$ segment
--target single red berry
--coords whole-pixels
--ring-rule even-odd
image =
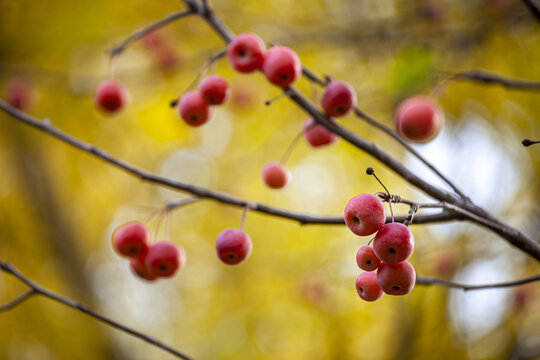
[[[304,123],[303,132],[304,130],[304,135],[309,144],[314,147],[318,147],[328,145],[333,143],[337,141],[338,139],[337,135],[320,125],[314,123],[313,118],[308,118]]]
[[[243,230],[237,229],[226,229],[219,234],[217,238],[216,245],[217,254],[221,261],[226,264],[233,265],[239,264],[248,258],[252,249],[252,243],[250,237]]]
[[[206,104],[199,91],[187,91],[181,98],[179,104],[179,111],[182,118],[188,125],[196,127],[204,124],[210,119],[213,114],[213,107]]]
[[[302,67],[300,59],[296,53],[289,48],[281,46],[275,46],[268,50],[263,65],[263,71],[268,81],[277,86],[286,87],[294,83],[301,77]]]
[[[385,225],[379,230],[374,239],[373,248],[376,255],[382,262],[389,264],[396,264],[406,260],[410,257],[415,247],[415,243],[413,235],[409,228],[403,224],[394,222]]]
[[[199,87],[200,92],[202,97],[206,104],[211,105],[218,105],[222,104],[229,98],[230,94],[230,89],[228,84],[226,80],[222,77],[218,75],[211,75],[203,79]]]
[[[373,302],[377,300],[383,296],[383,292],[377,282],[377,275],[372,272],[364,272],[357,277],[356,284],[356,289],[359,296],[364,300],[369,302]]]
[[[151,246],[145,259],[145,266],[152,275],[159,277],[171,277],[182,267],[185,262],[185,255],[184,251],[173,243],[166,241],[162,241]]]
[[[4,100],[12,106],[20,110],[27,110],[30,106],[32,102],[33,93],[33,89],[29,82],[21,78],[14,78],[7,83],[4,90]]]
[[[263,66],[264,58],[266,51],[266,46],[260,37],[252,33],[243,33],[236,36],[230,43],[227,48],[227,56],[230,63],[236,71],[243,73],[249,73],[259,69]]]
[[[439,106],[428,97],[420,96],[413,96],[400,103],[395,112],[395,120],[397,132],[403,137],[408,140],[416,142],[427,142],[437,136],[441,129],[444,122],[444,115]]]
[[[277,189],[284,188],[288,183],[290,181],[291,175],[288,169],[287,169],[282,165],[274,161],[270,161],[263,167],[262,176],[263,180],[267,186],[273,189]]]
[[[321,105],[326,114],[329,116],[339,117],[344,116],[356,105],[357,101],[356,93],[352,87],[345,82],[337,81],[331,81],[326,87],[321,98]]]
[[[131,258],[130,261],[130,267],[133,273],[139,277],[140,278],[148,281],[152,281],[158,278],[148,270],[145,264],[145,257],[139,257],[137,258]]]
[[[400,263],[391,265],[383,262],[380,265],[377,272],[377,281],[382,290],[387,294],[392,295],[405,295],[411,292],[415,284],[416,278],[416,274],[413,266],[407,261],[405,261]]]
[[[112,114],[117,112],[121,110],[126,104],[128,100],[128,93],[124,86],[120,83],[116,81],[112,80],[104,80],[98,87],[95,93],[94,100],[96,107],[102,110],[106,113]]]
[[[381,261],[375,254],[372,246],[362,246],[358,251],[356,255],[356,261],[360,269],[367,271],[373,271],[378,268]]]
[[[346,224],[353,233],[360,236],[365,236],[370,235],[378,231],[384,226],[386,219],[386,211],[381,199],[374,195],[369,193],[363,193],[354,197],[347,203],[344,214],[344,217]]]
[[[118,254],[127,257],[139,257],[145,255],[149,248],[151,240],[151,236],[145,225],[139,222],[130,222],[117,228],[113,234],[113,247]]]

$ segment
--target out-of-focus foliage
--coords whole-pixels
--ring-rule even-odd
[[[375,304],[360,301],[353,286],[358,273],[354,253],[370,239],[356,237],[343,226],[300,226],[292,222],[248,212],[245,228],[255,243],[250,259],[236,268],[221,264],[215,254],[214,241],[221,229],[240,226],[241,210],[205,200],[173,212],[170,239],[186,249],[188,263],[178,276],[149,285],[134,278],[126,262],[111,251],[110,236],[116,225],[129,220],[143,220],[166,201],[185,195],[151,186],[0,114],[0,255],[46,286],[88,304],[119,321],[157,337],[198,359],[527,359],[540,357],[540,288],[535,284],[515,289],[464,293],[439,287],[417,287],[406,297],[385,296]],[[364,171],[372,165],[392,192],[417,201],[426,197],[373,159],[342,141],[332,147],[314,150],[301,141],[288,161],[294,181],[284,191],[268,191],[259,178],[264,162],[279,159],[307,117],[287,99],[265,107],[264,100],[280,93],[259,74],[238,75],[221,59],[216,70],[232,83],[232,98],[205,127],[188,128],[167,104],[188,87],[206,59],[224,47],[217,36],[198,17],[183,19],[162,30],[178,56],[178,62],[165,70],[158,68],[151,52],[139,41],[113,62],[113,74],[131,91],[131,105],[118,116],[104,117],[93,106],[92,91],[108,74],[107,50],[134,30],[179,9],[179,1],[51,1],[1,0],[0,8],[0,88],[14,77],[23,77],[35,87],[36,98],[30,112],[73,134],[145,169],[276,206],[320,214],[340,214],[349,198],[359,193],[382,190]],[[433,71],[484,68],[518,78],[540,80],[540,26],[518,0],[377,0],[328,0],[304,1],[214,0],[217,13],[235,32],[254,31],[270,43],[291,46],[314,71],[347,80],[358,90],[360,107],[390,126],[393,107],[402,97],[415,93],[430,94],[437,82]],[[417,149],[457,182],[481,205],[536,239],[540,231],[540,147],[522,148],[522,138],[540,139],[540,93],[511,91],[467,83],[452,83],[439,99],[448,119],[441,137]],[[162,351],[107,327],[71,309],[38,297],[0,316],[0,359],[171,359]],[[500,238],[472,224],[412,226],[417,245],[412,261],[419,274],[469,282],[496,282],[538,273],[538,263],[507,245]],[[427,179],[438,181],[386,136],[351,115],[341,123],[382,146]],[[0,302],[5,302],[25,289],[13,279],[0,273]],[[297,86],[311,97],[313,87],[304,79]],[[409,211],[405,206],[395,206],[400,214]],[[158,238],[170,236],[162,228]]]

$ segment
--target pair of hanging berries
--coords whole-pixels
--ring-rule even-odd
[[[222,77],[218,75],[210,75],[203,79],[200,84],[198,90],[188,91],[181,98],[179,104],[179,111],[182,118],[188,125],[196,127],[204,124],[213,116],[213,106],[224,104],[228,99],[230,95],[230,89],[226,80]]]
[[[367,301],[377,301],[385,293],[391,295],[404,295],[409,293],[415,285],[416,274],[414,268],[407,260],[411,255],[414,249],[415,243],[413,235],[408,227],[400,223],[392,222],[385,225],[386,217],[386,210],[380,198],[372,194],[364,193],[354,197],[347,203],[344,216],[346,224],[353,233],[360,236],[367,236],[376,233],[372,246],[364,246],[359,249],[356,256],[356,261],[361,270],[366,270],[356,279],[356,288],[360,297]],[[372,272],[377,269],[377,274]]]
[[[113,247],[118,254],[122,256],[130,259],[130,266],[133,272],[139,277],[148,281],[153,281],[160,277],[166,278],[171,277],[182,267],[185,262],[185,254],[183,250],[172,242],[166,241],[157,242],[152,244],[152,241],[150,233],[144,224],[135,221],[123,225],[117,228],[113,234]]]

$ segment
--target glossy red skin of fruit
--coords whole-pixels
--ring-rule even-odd
[[[15,78],[8,82],[5,87],[4,92],[4,98],[7,103],[16,108],[20,110],[27,110],[32,102],[32,97],[33,89],[31,85],[26,81],[20,78]]]
[[[241,263],[249,257],[252,249],[252,243],[250,238],[247,233],[240,229],[226,229],[217,236],[216,247],[217,254],[221,261],[229,265],[235,265]]]
[[[263,66],[266,51],[266,47],[262,39],[255,34],[251,33],[243,33],[236,36],[230,43],[227,48],[227,56],[232,67],[237,71],[243,73],[249,73],[259,69]]]
[[[302,67],[300,59],[296,53],[289,48],[281,46],[275,46],[268,50],[263,65],[263,71],[268,81],[275,85],[282,87],[286,87],[294,83],[301,77],[302,71]]]
[[[405,261],[400,263],[392,265],[391,264],[381,263],[377,272],[377,282],[384,293],[391,295],[405,295],[411,292],[415,284],[416,278],[416,274],[413,266],[407,261]]]
[[[185,255],[182,249],[181,249],[175,244],[168,241],[163,241],[153,244],[149,249],[145,259],[145,264],[146,268],[153,276],[160,277],[171,277],[182,267],[185,261]]]
[[[444,121],[444,114],[436,103],[427,97],[421,96],[414,96],[406,99],[400,103],[396,110],[394,115],[397,132],[404,138],[411,141],[422,143],[430,141],[437,136],[442,128]]]
[[[116,81],[112,80],[104,80],[98,87],[95,93],[94,102],[96,107],[108,114],[113,114],[118,112],[124,108],[127,103],[128,99],[128,93],[124,86],[120,83]]]
[[[383,296],[383,292],[378,284],[377,279],[377,275],[372,272],[364,272],[357,277],[356,284],[356,289],[359,296],[364,300],[369,302],[373,302],[377,300]]]
[[[368,236],[378,231],[384,226],[386,219],[386,212],[383,202],[376,196],[369,193],[364,193],[356,196],[349,200],[345,208],[344,217],[346,223],[350,230],[357,235],[362,236]]]
[[[378,232],[375,237],[373,244],[373,248],[376,256],[383,262],[389,264],[396,264],[407,260],[411,255],[414,250],[415,242],[413,235],[409,228],[403,224],[394,222],[384,225]]]
[[[197,127],[202,125],[209,121],[213,114],[213,107],[208,105],[204,100],[199,91],[187,91],[181,98],[179,104],[179,111],[180,115],[185,122],[190,126]]]
[[[380,265],[381,261],[375,254],[372,246],[366,245],[368,246],[362,246],[358,251],[356,255],[356,261],[359,268],[365,271],[373,271],[377,269]]]
[[[130,267],[133,273],[138,277],[147,281],[154,281],[158,277],[153,274],[146,268],[145,261],[145,257],[140,257],[138,258],[131,258],[130,261]]]
[[[222,77],[218,75],[211,75],[203,79],[199,87],[200,92],[202,97],[206,104],[211,105],[221,105],[229,98],[230,94],[230,89],[228,84],[226,80]]]
[[[273,189],[278,189],[283,188],[289,183],[291,176],[290,171],[280,164],[274,161],[266,163],[262,171],[262,176],[263,180],[267,186]]]
[[[304,136],[309,144],[314,147],[319,147],[332,144],[338,140],[337,135],[320,125],[314,123],[313,118],[308,118],[304,123],[303,128]]]
[[[139,222],[130,222],[117,228],[113,234],[113,247],[118,254],[125,257],[140,257],[147,253],[150,246],[151,236],[146,226]]]
[[[352,108],[357,104],[357,96],[355,91],[351,86],[344,82],[338,81],[331,81],[326,87],[321,98],[321,105],[325,113],[330,116],[339,117],[347,115]]]

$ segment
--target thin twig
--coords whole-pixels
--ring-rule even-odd
[[[508,77],[492,72],[481,69],[475,70],[467,70],[453,73],[451,72],[443,72],[444,75],[449,75],[444,79],[447,81],[465,81],[478,82],[484,84],[500,85],[509,89],[536,91],[540,91],[540,81],[529,81],[516,79]]]
[[[427,277],[417,276],[416,280],[416,284],[429,286],[430,285],[439,285],[447,287],[461,289],[465,291],[475,290],[490,289],[503,288],[516,286],[536,281],[540,281],[540,274],[518,280],[514,281],[505,282],[499,283],[485,284],[479,285],[468,285],[446,280],[431,277]]]
[[[36,295],[36,291],[32,289],[29,290],[21,294],[12,300],[0,306],[0,313],[6,311],[7,311],[17,306],[30,298],[34,295]]]
[[[74,300],[58,294],[38,284],[22,273],[12,265],[10,263],[0,260],[0,270],[1,270],[14,276],[29,287],[33,293],[43,296],[84,313],[110,326],[140,339],[162,349],[179,358],[186,360],[192,360],[192,358],[150,336],[128,327],[91,309],[87,306]]]
[[[192,8],[188,8],[170,14],[164,18],[157,21],[149,25],[134,32],[119,44],[113,47],[110,51],[111,58],[120,54],[126,49],[128,45],[153,31],[166,25],[174,21],[187,16],[193,14]]]

